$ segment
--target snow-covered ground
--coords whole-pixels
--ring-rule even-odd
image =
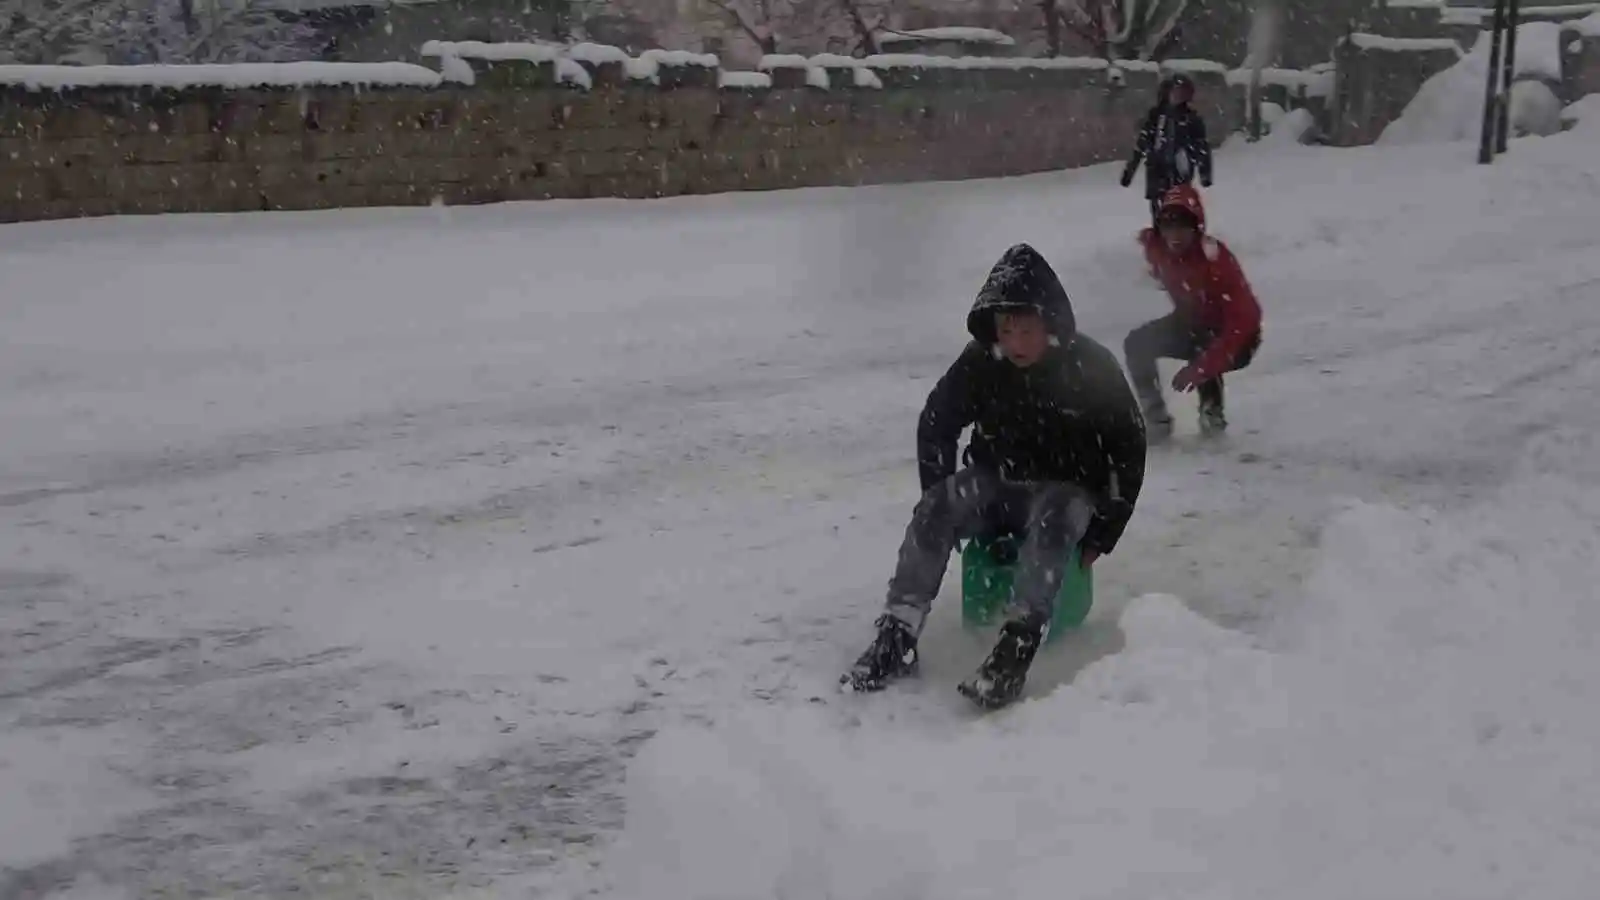
[[[1157,450],[1128,538],[1100,565],[1092,623],[1038,662],[1028,703],[979,720],[952,689],[988,645],[956,624],[954,577],[927,633],[925,678],[879,697],[842,698],[833,681],[866,642],[915,492],[913,424],[927,390],[964,343],[963,315],[992,260],[1012,241],[1034,241],[1063,272],[1084,329],[1109,344],[1165,308],[1130,242],[1145,206],[1107,167],[1007,181],[669,200],[66,222],[0,228],[0,529],[0,896],[635,897],[644,900],[927,898],[1582,898],[1600,878],[1596,685],[1600,683],[1600,398],[1600,130],[1518,141],[1494,167],[1475,166],[1473,143],[1351,150],[1233,145],[1220,154],[1211,221],[1242,258],[1266,308],[1266,343],[1254,366],[1230,380],[1230,445]]]

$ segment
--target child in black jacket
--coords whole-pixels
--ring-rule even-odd
[[[1174,186],[1191,182],[1198,173],[1202,188],[1212,185],[1212,155],[1203,118],[1191,105],[1195,90],[1192,78],[1178,73],[1162,83],[1157,103],[1149,111],[1137,137],[1136,147],[1121,176],[1121,186],[1129,187],[1142,160],[1146,166],[1146,193],[1153,221],[1163,196]]]

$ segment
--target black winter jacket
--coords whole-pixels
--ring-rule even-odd
[[[1081,546],[1107,555],[1115,548],[1130,518],[1142,486],[1146,455],[1145,424],[1134,396],[1115,357],[1104,346],[1077,331],[1069,299],[1049,264],[1031,246],[1022,243],[1008,250],[992,270],[967,319],[974,338],[929,394],[918,425],[919,474],[925,491],[956,472],[958,439],[968,425],[974,429],[963,463],[992,471],[1008,480],[1072,482],[1094,494],[1097,510]],[[1040,362],[1024,370],[1001,356],[995,341],[994,313],[1000,310],[1026,306],[1040,310],[1058,341]]]
[[[1203,117],[1189,104],[1171,105],[1161,102],[1148,112],[1138,135],[1134,152],[1125,167],[1129,175],[1144,161],[1146,172],[1146,198],[1153,199],[1160,197],[1174,186],[1191,182],[1197,173],[1203,186],[1209,186],[1212,180],[1212,157]],[[1180,164],[1180,154],[1186,158],[1186,164]]]

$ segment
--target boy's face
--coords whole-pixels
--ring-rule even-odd
[[[1184,216],[1174,215],[1164,215],[1157,222],[1161,238],[1170,252],[1179,255],[1186,253],[1194,244],[1198,236],[1198,231],[1193,221]]]
[[[1024,368],[1034,365],[1042,358],[1048,349],[1050,335],[1043,318],[1035,312],[1001,312],[996,315],[996,331],[998,344],[1007,359],[1014,365]]]

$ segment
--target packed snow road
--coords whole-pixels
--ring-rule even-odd
[[[874,698],[839,698],[832,682],[866,642],[915,492],[913,427],[925,393],[964,343],[963,315],[990,264],[1013,241],[1035,243],[1062,273],[1084,330],[1118,350],[1125,331],[1167,309],[1131,243],[1145,205],[1106,168],[1009,181],[676,200],[32,224],[0,228],[0,422],[0,896],[440,896],[604,891],[647,898],[1059,896],[1183,897],[1570,896],[1600,875],[1581,788],[1600,774],[1584,686],[1600,676],[1594,610],[1600,303],[1600,167],[1592,130],[1518,143],[1491,169],[1472,165],[1472,147],[1224,149],[1209,200],[1211,225],[1239,254],[1266,310],[1266,344],[1250,369],[1231,378],[1228,445],[1158,449],[1127,539],[1097,567],[1100,605],[1087,630],[1038,663],[1029,704],[977,723],[952,688],[987,648],[954,624],[954,577],[928,630],[922,684]],[[1174,406],[1193,431],[1191,397]]]

